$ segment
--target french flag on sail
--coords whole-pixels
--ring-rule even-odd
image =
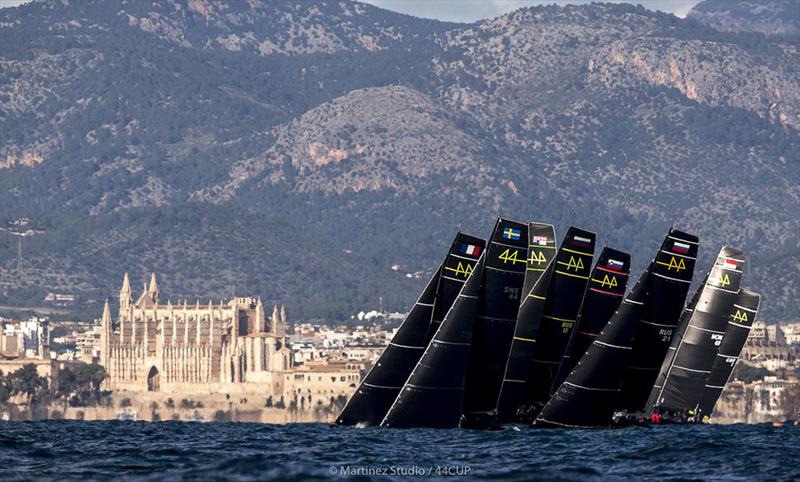
[[[462,244],[460,249],[462,253],[473,256],[478,256],[480,252],[480,247],[475,245],[467,244]]]
[[[607,268],[608,268],[615,271],[620,271],[624,268],[624,263],[620,261],[612,259],[609,259],[607,263]]]
[[[676,240],[673,244],[672,251],[683,254],[687,254],[688,253],[690,249],[690,245],[688,244],[677,241]]]

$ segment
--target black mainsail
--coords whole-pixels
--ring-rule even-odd
[[[496,403],[502,382],[509,350],[514,333],[526,269],[528,246],[528,225],[500,218],[497,222],[487,247],[481,291],[475,320],[469,366],[466,381],[461,426],[469,428],[490,428],[496,420]]]
[[[528,372],[528,368],[537,336],[541,317],[555,264],[556,248],[555,231],[553,225],[540,223],[530,223],[528,227],[528,254],[523,291],[524,296],[520,304],[502,383],[497,402],[498,421],[503,424],[516,420],[518,407],[523,403]]]
[[[705,283],[700,289],[700,294],[691,314],[686,317],[673,341],[647,402],[647,412],[653,411],[677,414],[682,417],[695,415],[708,377],[724,336],[733,306],[737,299],[741,283],[742,271],[745,262],[743,252],[734,248],[722,247]]]
[[[584,354],[536,419],[535,427],[608,427],[611,423],[613,414],[618,404],[624,370],[627,365],[632,351],[633,339],[647,292],[649,271],[645,271],[598,337],[594,339]]]
[[[641,318],[638,323],[629,364],[626,370],[620,401],[620,409],[632,413],[643,411],[649,394],[658,374],[671,342],[674,331],[680,319],[692,279],[700,240],[696,236],[671,228],[664,240],[656,256],[649,265],[648,295],[644,301]]]
[[[464,386],[472,341],[472,335],[482,278],[485,253],[482,253],[453,304],[389,410],[381,425],[388,427],[410,427],[455,428],[459,423],[464,395]]]
[[[551,389],[554,393],[574,367],[617,310],[624,297],[630,271],[630,254],[607,247],[604,247],[592,272],[578,319],[576,327],[566,350],[553,385]]]
[[[434,303],[431,322],[425,335],[425,347],[429,343],[438,329],[473,269],[478,257],[483,253],[486,244],[485,240],[459,232],[444,262],[436,291],[436,299]]]
[[[471,271],[485,243],[481,240],[458,232],[451,246],[447,257],[432,276],[419,298],[406,317],[389,344],[367,374],[336,420],[338,425],[354,425],[371,426],[380,424],[427,345],[426,333],[431,323],[434,303],[437,299],[437,289],[440,284],[440,276],[445,265],[456,266],[458,261],[469,266],[464,272]],[[445,300],[440,298],[440,307],[451,301],[455,298],[449,297]]]
[[[732,373],[751,330],[754,321],[757,315],[760,301],[760,295],[742,287],[733,306],[725,333],[716,358],[712,366],[703,391],[698,412],[702,420],[706,420],[710,417],[719,398]]]
[[[535,415],[549,399],[552,386],[568,342],[573,332],[589,280],[594,253],[596,234],[573,226],[569,230],[556,256],[554,268],[541,319],[538,334],[528,369],[528,374],[525,386],[525,403],[528,414]]]

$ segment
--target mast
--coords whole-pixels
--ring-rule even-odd
[[[682,417],[695,415],[709,374],[724,336],[732,308],[738,297],[745,260],[743,252],[735,248],[723,247],[720,251],[706,281],[700,290],[692,313],[687,315],[670,347],[647,402],[647,412],[653,411],[675,413]]]
[[[483,274],[483,279],[473,333],[472,345],[465,387],[462,427],[477,428],[489,428],[495,423],[497,399],[503,379],[508,353],[513,336],[526,269],[528,246],[528,225],[500,218],[495,225],[487,250]]]
[[[717,356],[714,361],[703,391],[699,408],[699,415],[706,421],[712,415],[715,405],[731,376],[757,315],[760,301],[760,295],[747,289],[741,288],[729,317],[729,321]]]
[[[523,298],[518,312],[513,336],[506,363],[505,370],[497,402],[498,422],[509,423],[516,419],[518,409],[523,402],[528,372],[528,367],[532,354],[546,298],[555,264],[555,259],[557,251],[554,225],[530,222],[528,229],[528,256],[523,287]]]
[[[380,424],[426,347],[425,336],[431,322],[432,313],[444,261],[437,269],[391,341],[367,374],[336,420],[336,424],[372,426]],[[458,233],[452,244],[448,256],[459,256],[477,259],[483,247],[483,241],[477,244],[470,254],[465,253],[462,245],[473,242],[476,238]]]
[[[617,310],[624,297],[630,272],[630,255],[608,247],[604,247],[590,277],[589,285],[586,291],[576,327],[563,358],[551,390],[554,393],[574,367]]]
[[[643,303],[647,296],[647,290],[650,273],[646,270],[598,336],[594,340],[536,419],[535,427],[609,427],[621,390],[623,372],[631,354],[636,327],[641,315]]]
[[[553,383],[569,340],[574,329],[588,283],[591,269],[596,237],[595,233],[580,229],[573,226],[569,230],[556,256],[553,274],[548,292],[532,357],[529,364],[525,398],[528,413],[535,416],[548,400]]]
[[[458,426],[461,413],[464,391],[464,385],[471,345],[473,328],[480,290],[485,256],[482,252],[478,261],[425,351],[398,395],[381,424],[388,427],[413,427],[454,428]]]
[[[620,402],[620,409],[629,412],[639,412],[643,410],[651,388],[654,383],[671,342],[675,328],[679,321],[692,279],[700,240],[696,236],[671,228],[647,270],[653,275],[648,277],[648,295],[645,299],[640,320],[637,325],[633,348],[628,366],[626,370]]]

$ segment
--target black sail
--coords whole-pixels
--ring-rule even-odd
[[[553,225],[540,223],[530,223],[528,227],[528,255],[523,290],[524,296],[520,304],[513,336],[506,363],[504,375],[497,402],[498,422],[507,423],[516,420],[517,410],[523,402],[528,372],[528,368],[537,334],[555,264],[556,248],[555,231]]]
[[[622,384],[622,379],[632,351],[633,339],[647,292],[649,272],[645,271],[601,332],[592,342],[584,354],[536,419],[535,425],[545,427],[608,427],[618,403]]]
[[[563,358],[553,385],[551,389],[554,393],[574,367],[617,310],[624,297],[630,271],[630,254],[610,248],[604,247],[592,272],[575,329]]]
[[[730,314],[740,289],[744,259],[743,252],[734,248],[722,247],[696,302],[692,312],[681,326],[670,347],[647,402],[647,411],[668,412],[683,415],[695,415],[708,377],[727,328]]]
[[[645,298],[641,318],[638,323],[629,365],[626,370],[619,409],[629,412],[639,412],[644,410],[649,394],[658,374],[671,342],[676,327],[680,319],[692,279],[700,240],[696,236],[671,228],[664,240],[657,254],[648,267],[650,273],[648,291],[649,295]]]
[[[496,404],[506,366],[506,362],[515,327],[526,269],[528,246],[528,225],[500,218],[497,222],[487,248],[483,273],[483,280],[476,314],[469,365],[466,382],[461,426],[469,428],[490,428],[496,417]]]
[[[484,252],[479,259],[451,308],[445,316],[439,328],[395,400],[381,424],[388,427],[410,427],[455,428],[459,423],[464,395],[464,387],[471,346],[473,328],[483,274]]]
[[[574,329],[589,279],[594,251],[596,235],[590,232],[571,226],[556,256],[554,268],[532,356],[530,361],[525,389],[525,403],[530,414],[536,414],[548,400],[551,388],[567,345]]]
[[[760,295],[749,290],[742,288],[739,293],[729,317],[729,321],[718,353],[707,379],[700,402],[699,413],[703,420],[708,419],[712,414],[715,406],[732,373],[751,330],[754,321],[757,315],[760,301]]]
[[[434,303],[432,318],[425,337],[424,346],[428,344],[435,334],[462,288],[464,283],[472,271],[479,256],[483,253],[486,244],[485,240],[462,233],[458,233],[443,264],[438,286],[436,292],[436,299]]]

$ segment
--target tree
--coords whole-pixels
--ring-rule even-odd
[[[46,391],[48,387],[47,378],[39,376],[35,365],[31,363],[25,365],[20,369],[9,374],[9,384],[11,388],[11,394],[24,394],[27,399],[27,403],[29,406],[39,401]]]

